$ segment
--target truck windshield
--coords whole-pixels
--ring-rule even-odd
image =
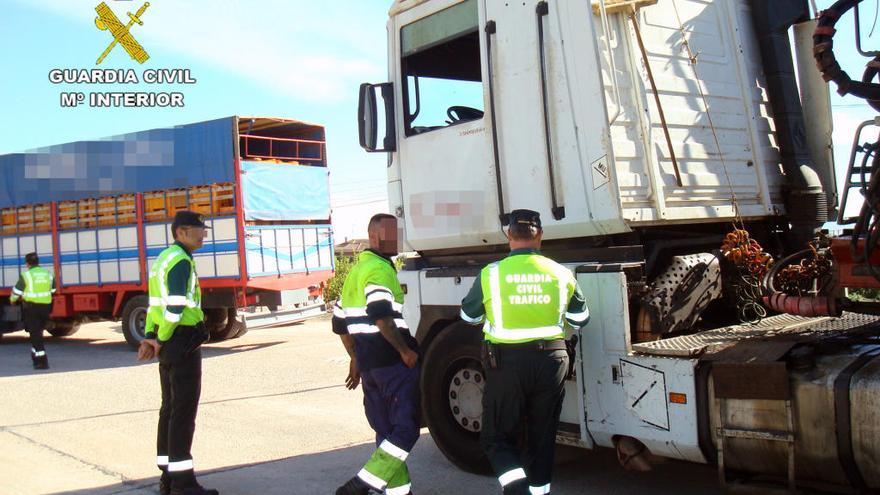
[[[401,67],[406,83],[402,85],[406,116],[405,123],[406,136],[417,134],[464,122],[483,118],[484,105],[479,38],[477,0],[467,0],[407,25],[401,29]]]

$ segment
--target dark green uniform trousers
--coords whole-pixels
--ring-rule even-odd
[[[549,493],[558,421],[564,397],[564,383],[568,368],[568,354],[562,349],[554,350],[538,349],[533,343],[525,344],[495,344],[497,368],[492,369],[489,363],[484,363],[486,378],[483,400],[483,425],[480,437],[481,444],[506,494],[530,494],[529,486],[533,492]],[[518,443],[524,426],[526,437],[525,452],[521,455]]]

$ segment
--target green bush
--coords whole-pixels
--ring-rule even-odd
[[[351,269],[356,262],[355,259],[347,256],[339,256],[337,255],[335,259],[335,272],[333,277],[328,280],[324,287],[323,294],[324,301],[329,304],[340,297],[344,283]]]
[[[880,289],[862,288],[864,289],[851,289],[849,292],[849,299],[856,301],[876,301],[880,300]]]

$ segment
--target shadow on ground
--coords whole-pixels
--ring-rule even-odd
[[[50,370],[34,370],[31,365],[30,351],[31,346],[28,334],[22,331],[4,335],[0,341],[0,377],[6,377],[49,374],[65,372],[128,367],[149,364],[137,361],[135,352],[120,335],[119,341],[72,336],[68,337],[52,337],[46,334],[45,345],[50,364]],[[226,342],[223,347],[210,344],[203,347],[203,358],[207,359],[251,350],[268,348],[287,342],[283,340],[267,342],[249,342],[246,335],[241,341]]]
[[[720,494],[714,469],[708,466],[671,461],[659,465],[656,470],[648,473],[626,473],[619,467],[612,451],[604,449],[594,452],[559,446],[553,486],[554,495],[594,494],[641,495],[648,493],[659,495]],[[330,494],[356,472],[372,452],[373,446],[368,443],[330,451],[296,456],[273,461],[233,466],[201,472],[199,478],[204,486],[218,489],[222,495],[299,495]],[[413,479],[413,492],[422,495],[484,495],[501,493],[494,477],[464,473],[450,464],[438,450],[428,434],[423,434],[408,462]],[[53,495],[113,495],[118,494],[141,495],[158,493],[158,476],[85,490],[58,492]]]

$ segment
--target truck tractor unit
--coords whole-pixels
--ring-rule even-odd
[[[567,384],[558,441],[575,447],[615,449],[626,468],[647,468],[656,456],[716,465],[723,485],[735,480],[866,493],[880,488],[880,334],[876,305],[845,298],[848,288],[878,287],[880,255],[872,256],[880,231],[874,221],[876,198],[856,217],[846,219],[839,202],[831,143],[830,80],[840,93],[880,101],[875,61],[862,81],[850,79],[835,59],[835,24],[851,17],[859,1],[839,1],[820,15],[804,0],[523,0],[398,0],[391,6],[388,24],[389,82],[361,85],[359,105],[360,145],[369,152],[387,152],[389,205],[402,230],[401,252],[414,251],[399,274],[406,293],[404,317],[424,350],[421,385],[423,416],[437,445],[449,460],[465,470],[482,471],[488,466],[478,443],[485,377],[480,358],[481,332],[460,320],[459,305],[482,267],[507,255],[506,223],[510,210],[525,208],[540,212],[543,224],[543,253],[571,268],[585,294],[591,316],[588,326],[568,334],[576,339],[575,372]],[[876,144],[856,143],[844,191],[871,192]],[[821,234],[823,224],[837,218],[855,223],[852,236],[829,239]],[[878,130],[868,121],[860,130]]]

